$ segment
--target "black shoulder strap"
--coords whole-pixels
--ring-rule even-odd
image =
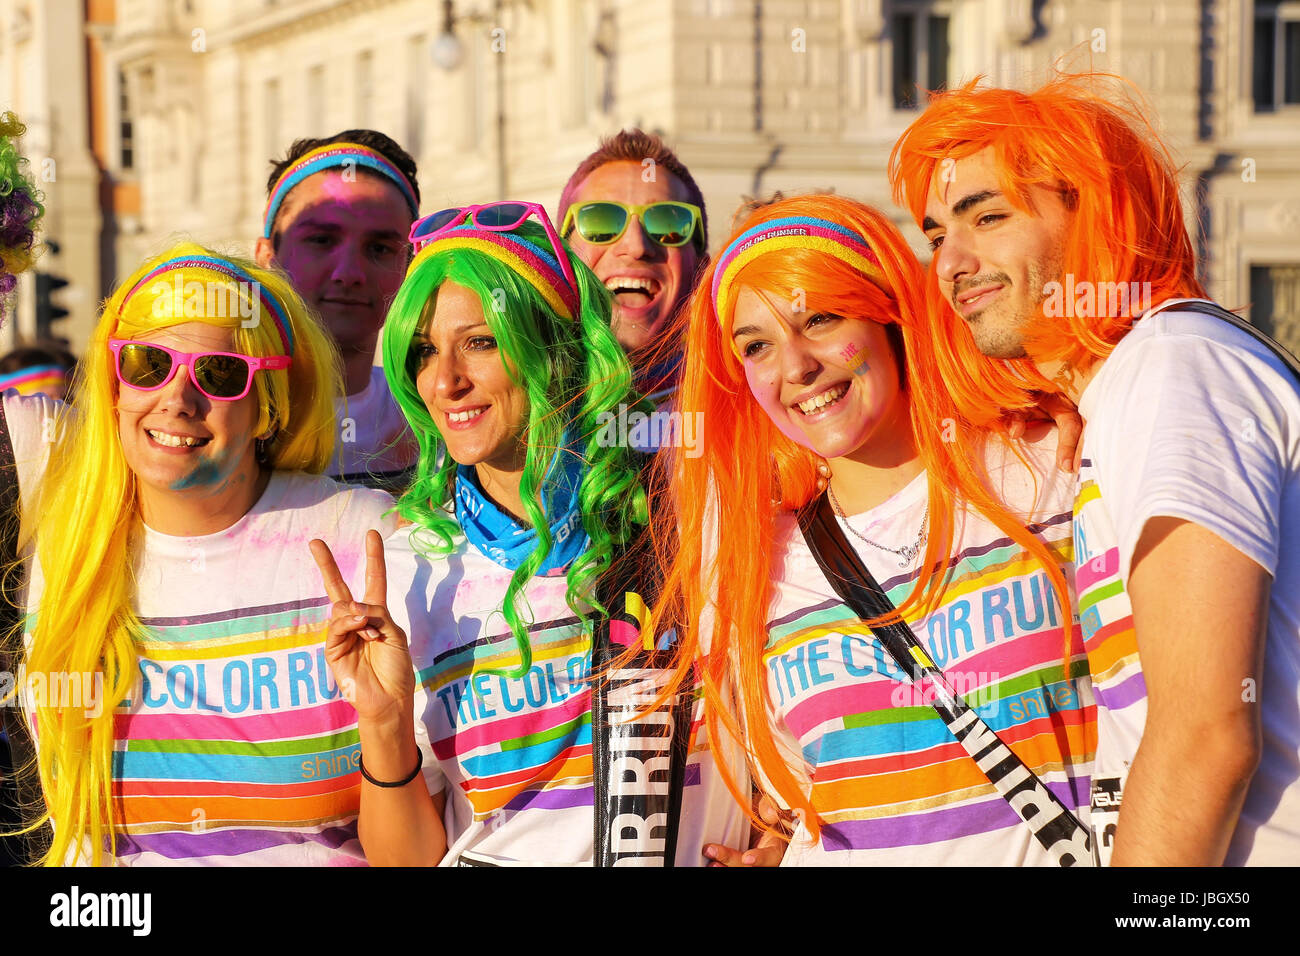
[[[1280,343],[1246,320],[1215,303],[1205,300],[1191,300],[1158,306],[1145,314],[1150,315],[1162,312],[1192,312],[1213,316],[1222,320],[1248,334],[1271,350],[1289,369],[1295,378],[1300,382],[1300,359]]]
[[[1036,838],[1061,866],[1089,866],[1094,863],[1088,830],[953,689],[905,623],[897,622],[870,626],[875,637],[914,684],[927,683],[926,695],[946,726]],[[863,622],[892,615],[897,611],[844,535],[824,493],[800,513],[800,525],[809,549],[835,592]]]

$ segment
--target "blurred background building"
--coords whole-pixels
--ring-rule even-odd
[[[1057,64],[1120,72],[1145,92],[1184,168],[1185,200],[1208,288],[1229,307],[1251,306],[1250,318],[1300,351],[1300,0],[442,0],[0,0],[0,105],[14,109],[30,128],[24,146],[47,198],[50,250],[20,288],[18,319],[0,332],[0,350],[46,327],[83,348],[100,301],[133,266],[180,234],[246,254],[259,230],[269,164],[295,137],[327,135],[349,127],[375,127],[397,138],[418,160],[424,211],[509,196],[554,205],[569,173],[604,134],[633,123],[665,134],[701,184],[715,222],[714,252],[742,196],[828,187],[892,210],[884,173],[889,149],[918,110],[918,89],[952,85],[981,74],[997,85],[1033,87]],[[922,236],[907,222],[903,229],[924,256]]]

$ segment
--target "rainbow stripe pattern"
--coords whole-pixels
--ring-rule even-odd
[[[1081,482],[1075,505],[1074,542],[1076,573],[1077,605],[1098,705],[1112,712],[1124,710],[1147,695],[1141,670],[1131,605],[1121,577],[1117,536],[1105,532],[1111,526],[1093,473],[1091,460],[1081,463]]]
[[[0,376],[0,391],[15,389],[20,395],[51,394],[61,395],[61,390],[66,388],[70,373],[60,365],[40,365],[25,368]]]
[[[138,642],[140,683],[116,715],[114,764],[117,855],[124,863],[358,865],[365,863],[355,831],[359,802],[359,746],[355,710],[342,697],[326,665],[321,635],[328,618],[328,602],[324,598],[189,617],[143,619],[147,634]]]
[[[335,168],[351,169],[360,166],[382,175],[393,183],[405,199],[413,218],[418,215],[418,203],[412,184],[400,170],[380,152],[355,143],[332,142],[309,151],[284,170],[270,194],[264,216],[264,238],[271,238],[274,222],[281,204],[294,187],[313,174]]]
[[[476,821],[502,810],[548,809],[593,805],[591,695],[587,680],[590,663],[591,639],[575,616],[539,623],[529,630],[534,663],[520,679],[485,672],[518,667],[518,647],[509,633],[450,648],[426,661],[417,656],[417,680],[428,694],[425,719],[434,753],[447,774],[468,798]]]
[[[769,622],[765,659],[769,693],[779,728],[786,730],[806,762],[812,801],[824,822],[820,846],[813,848],[811,862],[847,862],[851,850],[854,862],[984,864],[1032,861],[1037,845],[1026,828],[942,722],[920,689],[913,686],[870,632],[825,583],[796,528],[789,545],[780,616]],[[1077,627],[1068,678],[1062,673],[1063,621],[1049,578],[1035,559],[1009,538],[989,535],[978,541],[963,535],[942,603],[928,614],[907,617],[918,639],[958,692],[1021,759],[1071,810],[1088,807],[1088,777],[1096,744],[1096,719]],[[1053,514],[1034,529],[1064,563],[1070,558],[1070,513]],[[878,578],[896,606],[911,592],[915,571]],[[1009,852],[1011,833],[1028,849]]]
[[[555,313],[565,319],[574,320],[581,310],[577,293],[565,277],[562,264],[555,254],[515,234],[480,229],[468,223],[442,233],[423,246],[407,268],[408,278],[429,256],[458,248],[474,250],[501,262],[534,287]]]
[[[876,254],[859,234],[835,222],[807,216],[774,218],[743,232],[732,241],[720,256],[714,273],[711,293],[716,315],[721,322],[730,314],[736,278],[750,262],[764,254],[791,248],[814,249],[844,262],[859,271],[888,294],[892,295]]]

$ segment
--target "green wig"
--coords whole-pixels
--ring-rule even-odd
[[[595,585],[621,547],[647,522],[646,497],[633,450],[600,441],[602,413],[616,413],[620,404],[647,412],[654,408],[632,390],[632,370],[610,327],[611,297],[595,275],[564,246],[577,280],[580,303],[576,320],[557,315],[533,284],[500,259],[476,248],[442,248],[435,243],[415,258],[389,310],[382,338],[383,362],[389,386],[419,443],[416,477],[396,505],[400,515],[418,527],[412,542],[426,556],[451,553],[458,528],[453,502],[457,464],[448,453],[434,418],[417,391],[418,364],[412,338],[433,313],[438,289],[450,281],[476,294],[511,380],[527,394],[526,454],[519,492],[529,522],[537,532],[537,547],[513,573],[500,609],[519,647],[519,667],[503,671],[504,676],[521,677],[533,662],[526,620],[531,617],[522,591],[551,552],[553,541],[542,505],[544,485],[559,454],[583,453],[584,467],[578,498],[589,547],[567,568],[566,602],[579,618],[587,617],[583,606],[605,612],[596,598]],[[550,242],[541,226],[526,221],[510,233],[550,254]]]

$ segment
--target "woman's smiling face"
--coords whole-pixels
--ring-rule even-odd
[[[179,495],[203,497],[226,492],[232,481],[256,479],[260,470],[256,460],[254,431],[259,417],[258,393],[255,387],[236,402],[211,399],[196,388],[186,367],[172,368],[172,378],[160,388],[145,391],[117,382],[117,404],[119,435],[127,464],[135,474],[143,495],[164,498]],[[147,332],[132,339],[186,352],[236,352],[233,330],[200,322],[191,322]]]
[[[891,448],[910,439],[907,395],[900,386],[899,368],[884,323],[796,309],[791,300],[743,285],[737,295],[733,324],[733,342],[742,359],[750,392],[779,430],[789,438],[826,459],[871,455],[873,446],[883,443]]]
[[[530,407],[524,387],[512,380],[495,337],[487,323],[477,294],[449,280],[438,288],[433,313],[416,334],[412,346],[419,362],[415,385],[452,458],[460,465],[485,465],[500,472],[516,472],[522,469],[527,448],[523,439]]]

